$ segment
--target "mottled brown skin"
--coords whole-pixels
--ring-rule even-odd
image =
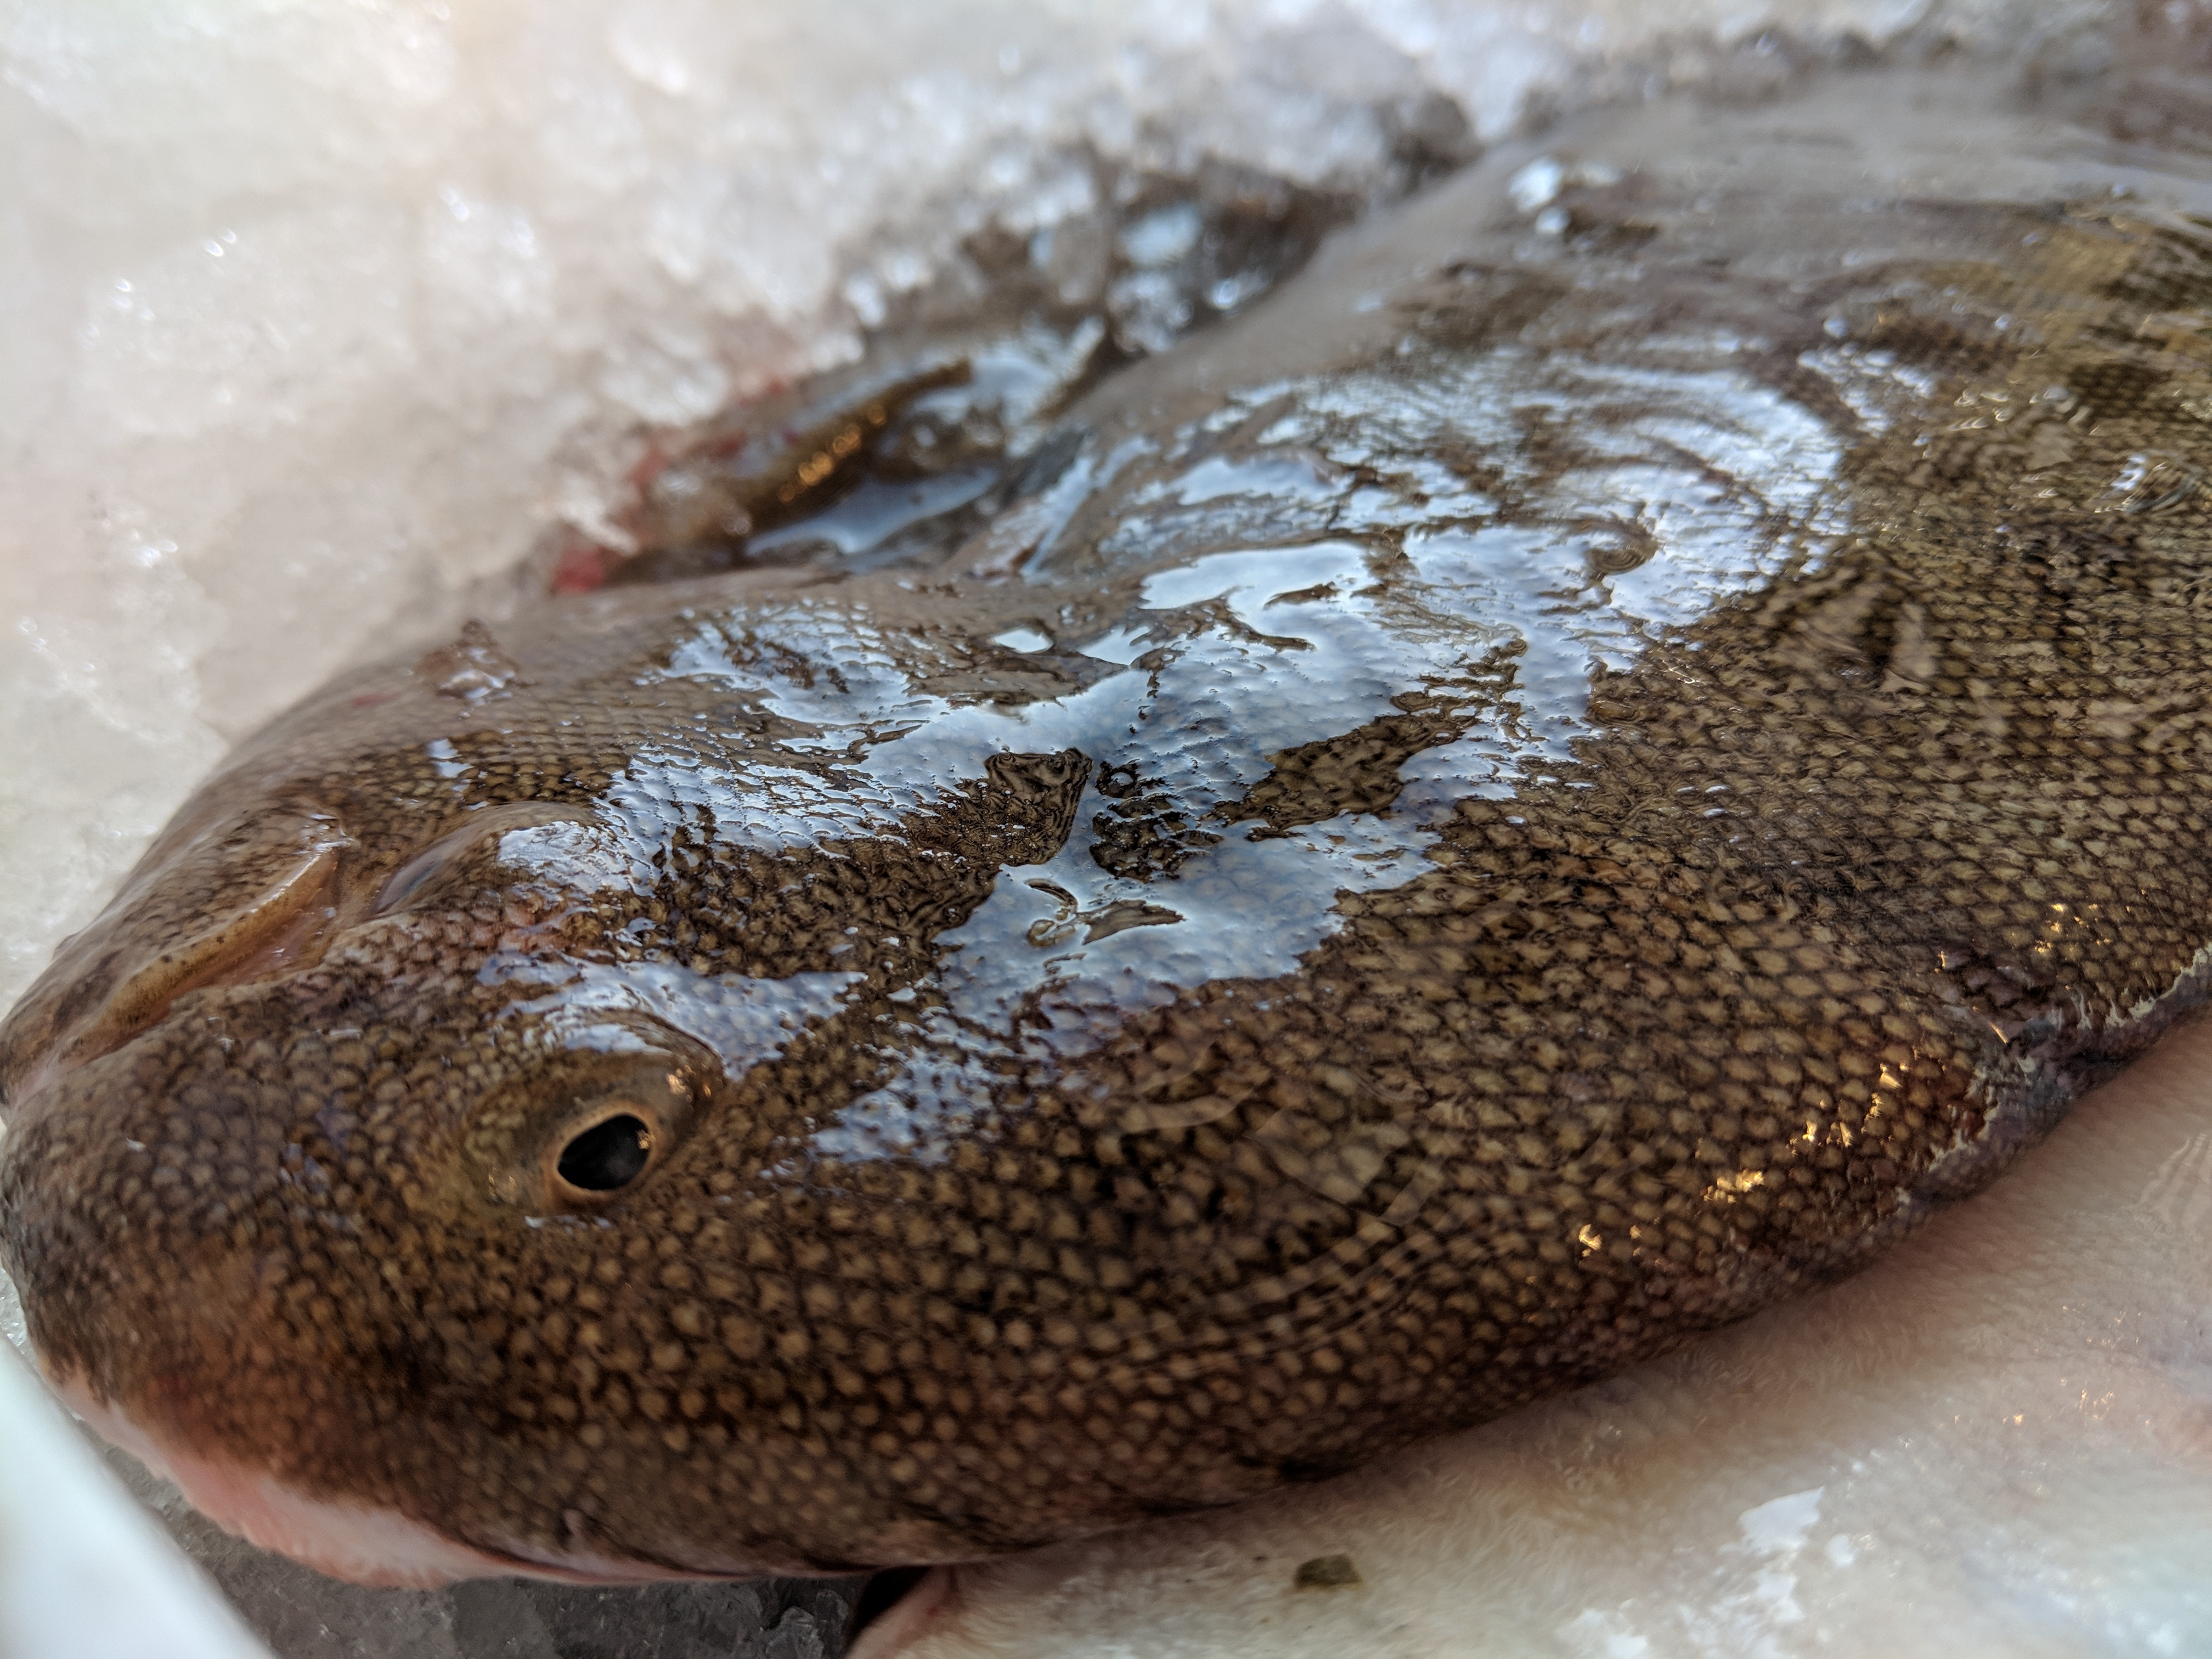
[[[0,1247],[47,1365],[158,1431],[325,1496],[396,1510],[493,1553],[708,1572],[958,1559],[1261,1492],[1604,1376],[1869,1258],[1942,1199],[1971,1190],[2192,999],[2212,927],[2205,467],[2212,463],[2212,265],[2195,229],[2062,207],[1796,204],[1796,263],[1763,262],[1741,204],[1647,200],[1629,184],[1574,195],[1567,239],[1540,245],[1505,216],[1460,228],[1461,262],[1400,282],[1394,310],[1316,335],[1352,289],[1312,286],[1072,417],[1156,444],[1092,493],[1018,581],[786,571],[570,601],[433,657],[346,678],[241,750],[7,1025]],[[1258,538],[1243,508],[1176,519],[1146,487],[1266,447],[1259,430],[1316,387],[1347,386],[1346,437],[1460,398],[1486,362],[1504,387],[1558,388],[1427,448],[1429,497],[1309,436],[1339,491],[1389,487],[1434,532],[1446,477],[1481,493],[1485,523],[1589,538],[1595,581],[1676,556],[1680,525],[1619,495],[1619,445],[1680,460],[1683,376],[1733,374],[1746,418],[1825,430],[1838,457],[1794,507],[1747,495],[1708,447],[1684,463],[1770,558],[1592,677],[1579,725],[1543,749],[1536,650],[1407,585],[1426,546],[1401,523],[1358,531],[1373,584],[1352,597],[1407,641],[1402,682],[1331,735],[1249,753],[1268,678],[1175,679],[1178,661],[1302,662],[1216,599],[1153,611],[1142,709],[1091,746],[1021,746],[1013,720],[951,722],[941,770],[867,771],[899,734],[970,705],[1035,711],[1102,685],[1113,664],[989,642],[1024,621],[1081,642],[1133,615],[1144,577]],[[1337,894],[1334,924],[1284,972],[1013,998],[986,1031],[950,978],[986,902],[1033,890],[1004,872],[1073,857],[1140,887],[1087,920],[1091,940],[1145,941],[1245,836],[1405,811],[1401,769],[1490,723],[1516,744],[1499,777],[1454,783],[1403,875]],[[605,1200],[563,1194],[547,1172],[566,1135],[610,1101],[656,1115],[651,1166]],[[744,827],[792,775],[806,799],[873,803],[781,842]],[[1833,346],[1887,377],[1883,420],[1857,413],[1810,362]],[[784,1024],[702,1012],[737,977],[797,987]],[[1304,386],[1175,448],[1236,385]],[[925,1124],[912,1145],[843,1133],[889,1114]],[[1570,383],[1571,362],[1679,378]],[[1239,889],[1253,930],[1292,898]],[[713,672],[677,671],[711,624]]]

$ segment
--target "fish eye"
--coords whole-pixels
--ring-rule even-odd
[[[536,1212],[589,1213],[631,1194],[675,1152],[696,1109],[702,1091],[702,1072],[672,1057],[639,1058],[592,1079],[580,1079],[563,1088],[538,1081],[541,1103],[556,1107],[504,1187],[513,1200]]]
[[[575,1133],[560,1150],[556,1165],[556,1179],[581,1192],[594,1194],[615,1192],[634,1182],[651,1163],[655,1136],[646,1121],[632,1112],[620,1111]]]
[[[532,1218],[597,1214],[634,1197],[680,1153],[700,1115],[714,1098],[721,1070],[718,1057],[696,1040],[656,1021],[624,1013],[566,1022],[538,1034],[545,1044],[481,1102],[462,1141],[483,1176],[489,1200]]]
[[[660,1163],[672,1148],[688,1098],[676,1091],[672,1078],[666,1099],[647,1097],[651,1091],[624,1088],[603,1097],[571,1118],[548,1139],[540,1155],[542,1191],[552,1208],[579,1212],[593,1210],[624,1194]]]

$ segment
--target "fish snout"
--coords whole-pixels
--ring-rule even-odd
[[[168,1021],[118,1051],[66,1073],[26,1102],[0,1143],[0,1267],[15,1284],[40,1367],[52,1389],[100,1435],[177,1483],[195,1506],[227,1529],[331,1574],[366,1583],[428,1587],[514,1565],[426,1526],[345,1468],[375,1456],[386,1379],[361,1289],[343,1269],[343,1243],[311,1201],[287,1204],[288,1158],[280,1120],[249,1111],[253,1081],[192,1060],[195,1021]],[[207,1051],[221,1059],[225,1034],[209,1036]]]
[[[16,1284],[31,1337],[50,1376],[107,1401],[152,1393],[154,1382],[234,1370],[233,1348],[257,1301],[254,1202],[273,1185],[274,1170],[253,1170],[256,1133],[246,1117],[222,1105],[208,1066],[191,1063],[191,1034],[164,1032],[59,1075],[21,1103],[0,1144],[0,1266]]]

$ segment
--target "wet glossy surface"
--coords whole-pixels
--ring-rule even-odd
[[[818,564],[565,600],[509,629],[342,682],[241,751],[9,1023],[4,1251],[50,1365],[161,1441],[428,1524],[493,1556],[597,1572],[722,1571],[962,1558],[1267,1489],[1607,1375],[1870,1255],[1943,1197],[1972,1188],[2194,994],[2212,896],[2200,782],[2205,255],[2193,228],[2146,208],[1853,198],[1557,180],[1510,192],[1494,178],[1430,199],[1212,339],[1112,381],[1066,418],[1079,439],[935,565],[847,576]],[[556,1181],[568,1140],[620,1111],[648,1126],[645,1173],[611,1194]]]
[[[2201,1569],[2208,1527],[2204,1405],[2208,1124],[2212,1124],[2212,1032],[2198,1021],[2079,1105],[2045,1145],[1974,1202],[1953,1207],[1867,1272],[1817,1295],[1790,1300],[1674,1356],[1462,1435],[1412,1449],[1340,1479],[1212,1513],[959,1569],[950,1607],[909,1659],[1108,1659],[1121,1655],[1325,1659],[1333,1655],[1546,1656],[1561,1659],[1786,1659],[1838,1653],[1902,1659],[2191,1656],[2212,1641],[2212,1597]],[[1346,1559],[1362,1582],[1325,1590],[1300,1582],[1310,1563]]]

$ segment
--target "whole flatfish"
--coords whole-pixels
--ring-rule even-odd
[[[1943,1200],[1973,1190],[2201,994],[2212,928],[2212,240],[2199,224],[2129,200],[1859,193],[1813,168],[1695,183],[1548,155],[1482,170],[1352,233],[1248,316],[1108,381],[1071,410],[957,539],[871,573],[816,562],[573,596],[339,681],[240,748],[158,841],[109,911],[65,948],[1,1034],[0,1250],[50,1376],[106,1431],[168,1467],[219,1520],[332,1571],[385,1583],[518,1571],[605,1581],[960,1560],[1255,1494],[1606,1376],[1871,1258]]]

